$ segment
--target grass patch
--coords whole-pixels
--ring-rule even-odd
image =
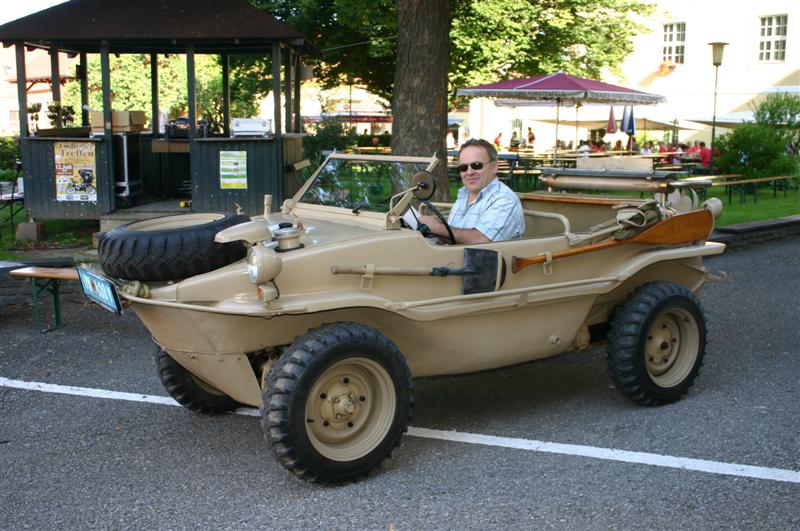
[[[708,192],[708,197],[717,197],[723,201],[724,207],[721,217],[717,222],[717,226],[723,226],[741,223],[766,220],[800,214],[800,193],[797,189],[788,191],[784,199],[784,191],[778,190],[776,197],[773,197],[772,186],[763,186],[758,189],[756,202],[752,193],[746,194],[746,203],[740,203],[740,197],[738,191],[734,189],[730,203],[724,187],[711,187]]]
[[[10,224],[7,222],[0,225],[0,259],[15,259],[29,251],[47,249],[70,248],[82,246],[90,246],[92,242],[92,235],[99,230],[99,221],[95,220],[53,219],[39,219],[44,225],[44,239],[38,242],[22,241],[17,240],[11,232]],[[28,218],[24,210],[17,213],[14,220],[15,231],[17,225]],[[10,213],[9,206],[5,205],[0,208],[0,220],[4,220]]]

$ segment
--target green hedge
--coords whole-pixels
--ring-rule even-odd
[[[12,170],[12,178],[16,167],[16,161],[20,158],[19,145],[17,139],[9,137],[0,137],[0,170]],[[1,178],[7,180],[5,177],[6,172],[0,172]]]

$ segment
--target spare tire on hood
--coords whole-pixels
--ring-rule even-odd
[[[250,220],[245,215],[205,213],[190,213],[149,219],[115,227],[101,237],[98,247],[100,262],[104,272],[110,276],[127,280],[154,281],[165,281],[182,279],[214,270],[243,258],[246,254],[246,249],[240,242],[218,243],[214,241],[215,234],[224,229]]]

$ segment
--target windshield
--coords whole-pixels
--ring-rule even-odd
[[[381,160],[331,157],[326,160],[313,182],[301,198],[300,202],[358,210],[385,213],[389,208],[389,200],[392,195],[410,187],[411,180],[414,175],[428,166],[428,160],[421,159],[416,161]]]

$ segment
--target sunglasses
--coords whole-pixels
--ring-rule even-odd
[[[458,167],[458,171],[462,173],[467,171],[470,167],[474,170],[480,170],[484,167],[486,163],[480,161],[476,161],[469,164],[460,164]]]

